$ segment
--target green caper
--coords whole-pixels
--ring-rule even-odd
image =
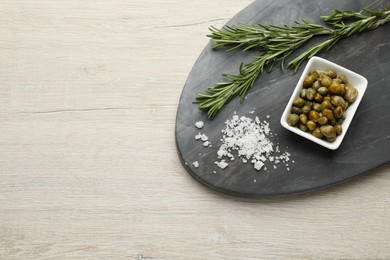
[[[328,119],[329,120],[333,120],[334,118],[334,116],[332,110],[328,109],[323,109],[322,111],[322,115]]]
[[[338,83],[333,83],[328,87],[328,91],[330,94],[341,95],[344,93],[342,88],[340,84]]]
[[[331,143],[335,141],[336,140],[336,136],[332,137],[327,137],[326,140],[327,141]]]
[[[353,103],[356,99],[358,95],[358,90],[350,84],[348,82],[345,86],[345,92],[344,97],[348,102]]]
[[[307,127],[305,124],[300,123],[299,126],[300,130],[304,131],[305,132],[306,132],[308,128]]]
[[[319,78],[320,77],[319,73],[315,70],[311,70],[309,73],[309,75],[311,75],[315,77],[315,78]]]
[[[305,104],[305,100],[303,98],[299,97],[298,96],[295,100],[294,98],[293,104],[294,106],[302,108],[300,107],[303,107]]]
[[[323,125],[325,126],[321,126],[320,129],[321,133],[327,138],[331,138],[336,137],[336,131],[334,127],[330,125]]]
[[[316,93],[315,97],[314,98],[315,101],[320,103],[321,102],[323,101],[323,97],[320,93]]]
[[[323,116],[321,117],[316,121],[321,125],[324,125],[328,123],[328,118]]]
[[[313,106],[313,110],[318,111],[316,112],[320,112],[322,109],[321,104],[317,103],[314,103]]]
[[[324,96],[328,94],[328,89],[325,87],[321,87],[318,89],[318,93],[319,93]]]
[[[342,126],[339,124],[338,124],[334,125],[334,126],[336,133],[336,135],[341,135],[342,131]]]
[[[340,74],[336,77],[341,80],[341,83],[346,83],[347,81],[345,75],[341,74]]]
[[[344,94],[346,90],[345,88],[345,84],[343,83],[341,83],[340,86],[342,90],[343,95]]]
[[[302,113],[302,109],[298,107],[292,106],[291,111],[292,114],[301,114]]]
[[[309,100],[313,100],[316,94],[316,90],[313,88],[308,88],[306,94],[306,98]]]
[[[331,107],[331,102],[327,99],[326,99],[322,102],[321,107],[322,109],[326,109]]]
[[[315,88],[313,89],[317,90],[321,87],[321,83],[317,80],[313,83],[312,88]]]
[[[336,95],[335,96],[331,96],[331,102],[335,107],[340,106],[345,110],[347,109],[348,105],[347,101],[345,101],[343,97]]]
[[[307,116],[305,114],[301,114],[300,116],[299,114],[300,121],[301,123],[306,125],[308,121]]]
[[[334,78],[332,81],[332,83],[336,83],[341,84],[342,82],[343,81],[339,78]]]
[[[309,114],[311,110],[311,109],[310,105],[306,104],[302,109],[302,113],[306,115],[310,115]]]
[[[295,125],[297,124],[299,120],[299,116],[296,114],[290,114],[287,119],[287,123],[291,126]]]
[[[305,77],[303,84],[303,87],[307,88],[312,86],[316,79],[317,78],[313,75],[308,75],[310,76]]]
[[[343,110],[341,106],[336,107],[333,111],[333,114],[335,118],[341,118],[343,115]]]
[[[323,138],[323,134],[321,132],[319,128],[315,128],[312,133],[312,135],[320,139]]]
[[[317,124],[312,120],[309,120],[306,125],[307,125],[308,129],[311,131],[312,131],[317,128]]]
[[[337,76],[337,74],[334,70],[328,69],[324,71],[324,74],[331,78],[332,79],[336,78]]]
[[[317,121],[319,117],[320,117],[318,112],[314,110],[311,110],[309,114],[309,118],[315,122]]]
[[[330,77],[325,74],[321,74],[321,85],[327,87],[332,83],[332,81]]]
[[[306,99],[306,93],[307,89],[302,89],[300,92],[300,97],[304,99],[305,97]]]

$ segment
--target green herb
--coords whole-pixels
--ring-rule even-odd
[[[199,103],[199,108],[207,110],[209,118],[213,118],[224,105],[236,96],[240,96],[240,101],[243,102],[248,89],[252,86],[258,77],[260,75],[266,71],[271,71],[275,62],[281,61],[282,70],[284,67],[284,61],[290,54],[303,45],[312,38],[319,35],[330,35],[327,39],[312,46],[290,62],[288,63],[288,67],[297,70],[303,61],[315,55],[325,49],[327,50],[336,44],[340,39],[345,38],[357,33],[374,29],[390,21],[390,7],[376,11],[368,8],[377,1],[358,12],[333,10],[330,16],[321,16],[327,24],[333,28],[308,21],[296,22],[295,26],[290,26],[286,25],[282,26],[266,25],[259,24],[258,26],[240,24],[229,26],[225,26],[220,30],[213,27],[209,28],[212,34],[208,35],[215,44],[213,48],[218,48],[224,46],[232,46],[228,51],[241,48],[245,51],[255,48],[260,48],[261,54],[254,57],[253,61],[240,65],[239,74],[222,74],[229,80],[225,82],[220,82],[210,87],[203,93],[197,93],[195,103]]]

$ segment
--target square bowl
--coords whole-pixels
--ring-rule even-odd
[[[340,146],[353,118],[358,107],[366,90],[368,82],[366,78],[354,72],[334,63],[319,57],[314,56],[310,59],[303,72],[287,105],[281,118],[281,125],[285,128],[301,136],[327,148],[332,150],[336,150]],[[310,133],[301,130],[295,126],[291,126],[287,123],[287,119],[291,112],[292,105],[295,98],[299,97],[301,91],[303,87],[303,83],[306,76],[308,76],[311,70],[323,71],[329,69],[334,70],[339,75],[341,74],[345,76],[347,81],[358,90],[358,95],[355,101],[346,109],[345,118],[342,124],[342,133],[338,136],[334,142],[329,142],[325,140],[317,138]]]

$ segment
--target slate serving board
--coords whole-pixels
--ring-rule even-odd
[[[201,92],[215,83],[223,80],[222,73],[237,73],[239,64],[250,60],[258,52],[254,51],[244,53],[239,51],[226,53],[222,50],[211,50],[212,42],[207,45],[196,62],[185,84],[178,107],[175,132],[178,154],[188,172],[197,180],[215,190],[232,195],[253,197],[286,195],[311,191],[346,181],[363,174],[389,161],[390,153],[390,23],[377,29],[342,40],[333,48],[327,52],[317,55],[359,73],[368,79],[368,88],[340,148],[335,151],[324,148],[282,128],[279,121],[283,111],[306,64],[305,62],[296,73],[290,70],[283,71],[276,65],[271,73],[262,75],[248,92],[244,103],[240,104],[237,98],[226,105],[213,120],[208,120],[206,112],[198,109],[194,101],[196,92]],[[232,162],[223,171],[213,163],[218,160],[216,152],[221,144],[222,130],[227,119],[231,118],[235,111],[239,116],[258,117],[269,122],[271,130],[276,136],[271,140],[292,155],[288,168],[282,164],[275,169],[271,165],[265,170],[256,171],[250,163],[244,164],[238,159]],[[254,2],[236,15],[228,24],[240,23],[253,24],[259,23],[281,25],[304,19],[322,23],[319,16],[329,14],[332,9],[353,10],[357,12],[371,1],[303,0],[260,0]],[[195,137],[199,132],[207,134],[213,147],[204,148],[201,141],[196,141]],[[194,124],[198,121],[203,121],[206,125],[201,129],[197,129]],[[191,163],[195,161],[200,162],[197,169]],[[377,7],[385,7],[386,1],[382,1]],[[310,41],[311,45],[320,39]],[[253,114],[248,113],[254,110]]]

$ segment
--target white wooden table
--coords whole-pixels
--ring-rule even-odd
[[[390,166],[386,165],[352,182],[319,192],[290,198],[254,200],[229,197],[212,191],[198,183],[182,167],[176,152],[174,133],[176,109],[183,85],[196,59],[209,40],[205,37],[210,25],[221,26],[252,1],[205,0],[195,1],[120,0],[114,1],[2,0],[0,4],[0,236],[0,259],[273,259],[390,259]]]

